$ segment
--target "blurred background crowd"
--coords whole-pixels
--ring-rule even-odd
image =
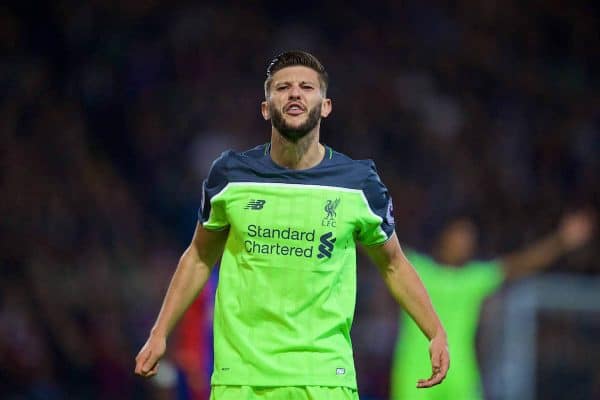
[[[270,127],[258,114],[267,61],[285,49],[305,49],[319,57],[329,71],[334,112],[322,125],[322,142],[355,158],[373,158],[394,199],[398,234],[402,244],[429,252],[435,234],[451,215],[468,210],[481,230],[478,257],[490,258],[515,248],[551,230],[565,211],[584,206],[599,209],[600,156],[600,6],[586,1],[459,1],[305,2],[290,6],[282,2],[168,2],[156,0],[86,1],[59,0],[53,2],[11,1],[0,6],[0,315],[0,397],[8,399],[152,399],[152,386],[133,377],[133,360],[156,315],[171,274],[195,227],[201,184],[213,159],[227,148],[242,150],[267,141]],[[359,268],[359,294],[353,335],[361,395],[380,400],[388,395],[389,364],[397,326],[397,310],[373,267],[362,259]],[[597,240],[561,261],[551,271],[592,277],[600,274],[600,247]],[[489,349],[484,341],[479,350],[483,358]],[[547,385],[561,385],[560,380],[550,380]],[[550,338],[539,345],[554,346]]]

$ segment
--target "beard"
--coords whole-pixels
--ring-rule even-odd
[[[318,125],[321,117],[321,104],[319,104],[310,110],[306,119],[303,123],[297,126],[292,126],[286,122],[282,113],[270,104],[269,106],[270,110],[272,124],[280,134],[290,141],[295,143],[305,136]]]

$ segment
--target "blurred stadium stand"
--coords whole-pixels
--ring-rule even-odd
[[[319,56],[330,71],[334,112],[322,127],[322,141],[356,158],[373,157],[394,198],[398,234],[402,242],[427,251],[435,232],[455,210],[471,209],[482,232],[478,256],[489,259],[549,231],[564,210],[585,205],[600,209],[599,6],[596,1],[459,1],[305,2],[291,10],[281,2],[258,2],[74,1],[7,1],[0,6],[0,309],[0,398],[5,399],[168,399],[173,393],[133,377],[133,360],[154,319],[173,268],[191,236],[200,199],[200,185],[212,160],[225,148],[243,149],[268,140],[269,127],[258,114],[267,59],[285,49],[303,48]],[[572,371],[569,367],[600,359],[597,316],[575,311],[544,313],[528,341],[537,343],[527,354],[551,362],[550,354],[575,338],[584,351],[571,351],[558,380],[552,370],[535,366],[524,371],[544,385],[526,389],[505,375],[512,352],[497,354],[497,343],[506,343],[519,318],[497,321],[495,311],[529,306],[508,288],[491,299],[484,310],[478,346],[488,399],[511,399],[512,390],[540,399],[576,387],[583,398],[600,398],[600,373],[596,370]],[[385,399],[388,392],[390,358],[396,331],[397,310],[373,267],[361,258],[358,302],[353,335],[361,395],[366,399]],[[574,302],[584,294],[579,282],[599,275],[600,244],[598,239],[553,267],[552,272],[577,277],[560,281]]]

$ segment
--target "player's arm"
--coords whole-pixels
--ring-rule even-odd
[[[586,243],[591,238],[594,225],[594,219],[590,212],[581,211],[564,216],[558,228],[553,232],[521,250],[508,254],[500,259],[505,276],[507,280],[514,280],[527,276],[544,269],[549,266],[560,257],[566,253],[575,249]]]
[[[430,387],[439,384],[446,376],[449,366],[449,356],[446,333],[432,305],[425,288],[413,267],[404,255],[395,233],[382,245],[377,246],[365,247],[366,252],[379,269],[388,288],[395,299],[410,315],[430,341],[430,353],[432,368],[432,376],[428,379],[422,379],[418,381],[417,387],[422,388]]]
[[[207,281],[213,267],[222,253],[227,236],[229,230],[217,231],[210,231],[203,228],[201,224],[197,225],[192,241],[181,257],[172,278],[156,321],[146,342],[136,357],[135,373],[141,376],[148,377],[154,376],[158,370],[158,362],[165,352],[166,348],[166,339],[178,321],[202,289]]]

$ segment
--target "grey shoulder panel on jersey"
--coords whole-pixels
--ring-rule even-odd
[[[211,208],[211,199],[225,188],[229,181],[228,176],[228,162],[231,156],[235,152],[229,150],[222,153],[218,158],[214,160],[209,171],[208,176],[203,182],[202,189],[202,195],[201,206],[198,212],[198,218],[203,223],[207,221],[209,217]]]
[[[369,173],[370,160],[355,160],[326,146],[324,159],[316,166],[308,169],[300,170],[287,169],[274,163],[269,154],[270,146],[268,143],[244,152],[231,154],[230,161],[229,178],[230,182],[253,182],[305,184],[348,188],[362,190],[363,183]]]
[[[355,160],[326,146],[325,158],[315,167],[303,170],[293,170],[282,167],[274,163],[270,157],[270,144],[266,143],[243,152],[226,151],[214,161],[207,178],[203,184],[203,197],[202,206],[199,211],[199,217],[202,222],[206,221],[210,213],[210,200],[231,182],[280,183],[315,185],[362,190],[372,212],[382,218],[381,227],[389,238],[394,230],[394,222],[392,214],[392,201],[387,189],[380,179],[376,169],[375,164],[372,160]]]
[[[369,165],[368,174],[364,182],[362,190],[372,211],[382,219],[381,227],[388,237],[388,238],[393,234],[395,227],[395,223],[393,215],[393,208],[392,199],[387,188],[382,182],[377,172],[375,164],[372,160],[366,160]]]

